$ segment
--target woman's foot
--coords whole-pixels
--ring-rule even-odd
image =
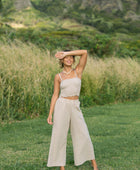
[[[94,170],[98,170],[98,168],[95,160],[96,159],[92,160],[91,159],[92,165],[94,168]]]
[[[62,166],[61,165],[60,170],[65,170],[64,166]]]

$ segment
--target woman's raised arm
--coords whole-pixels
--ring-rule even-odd
[[[75,56],[81,56],[79,62],[76,67],[76,71],[80,74],[82,75],[82,73],[85,67],[87,60],[87,50],[73,50],[75,51],[71,51],[63,52],[64,51],[56,53],[55,57],[61,59],[65,57],[66,56],[72,55]]]

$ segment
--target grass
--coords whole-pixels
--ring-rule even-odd
[[[83,114],[85,118],[94,147],[95,151],[96,160],[98,164],[100,170],[126,170],[130,169],[137,170],[139,169],[139,159],[140,155],[139,151],[140,147],[139,138],[140,131],[139,128],[140,118],[139,114],[140,106],[140,102],[135,102],[131,103],[99,106],[85,108],[81,107]],[[7,121],[1,122],[0,131],[0,148],[1,152],[0,157],[0,164],[1,170],[19,170],[17,169],[24,170],[22,169],[31,170],[43,170],[48,169],[58,170],[58,167],[52,168],[47,168],[46,166],[50,143],[52,126],[48,125],[46,121],[47,116],[41,117],[34,119],[20,121],[6,122]],[[77,170],[75,169],[83,170],[87,169],[88,170],[92,169],[90,160],[84,163],[84,164],[78,167],[74,166],[72,141],[70,133],[69,131],[67,141],[67,155],[66,170]]]

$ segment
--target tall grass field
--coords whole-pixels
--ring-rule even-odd
[[[63,49],[57,49],[51,53],[48,51],[42,50],[36,46],[32,44],[26,44],[16,40],[14,42],[6,41],[1,41],[0,44],[0,120],[10,119],[16,119],[20,120],[25,118],[34,117],[41,115],[48,114],[50,105],[51,97],[53,92],[54,75],[61,71],[58,61],[54,56],[55,52],[62,50]],[[89,54],[86,67],[83,73],[82,82],[81,94],[80,96],[81,106],[103,105],[103,104],[120,102],[129,101],[134,101],[140,98],[140,63],[135,59],[127,58],[123,59],[112,57],[113,58],[99,59],[95,58]],[[73,67],[78,63],[79,58],[77,55],[75,64]]]

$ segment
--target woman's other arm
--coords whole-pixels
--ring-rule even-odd
[[[54,109],[55,104],[57,99],[59,95],[60,85],[59,75],[57,74],[56,73],[54,80],[54,90],[51,100],[50,109],[49,114],[47,120],[48,124],[52,125],[53,124],[52,120],[52,116]]]

